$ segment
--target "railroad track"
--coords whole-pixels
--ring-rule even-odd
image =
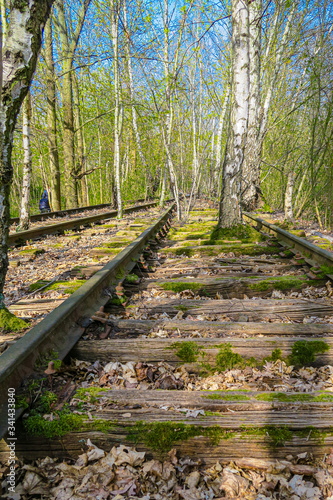
[[[69,216],[83,212],[99,210],[112,207],[111,203],[106,203],[104,204],[94,205],[85,207],[81,207],[50,212],[44,213],[34,214],[30,216],[30,221],[33,222],[47,220],[60,217]],[[20,219],[17,217],[12,217],[10,220],[10,224],[18,224]],[[126,202],[128,203],[141,203],[145,201],[144,199],[139,199],[135,202]]]
[[[51,349],[68,362],[58,368],[50,357],[39,362],[39,377],[45,372],[48,376],[42,390],[54,391],[55,396],[45,415],[29,416],[18,429],[16,453],[27,460],[45,457],[76,457],[85,451],[90,442],[106,451],[117,445],[134,446],[151,458],[163,460],[173,448],[182,457],[189,456],[194,464],[210,466],[232,462],[239,468],[275,471],[276,460],[286,460],[283,466],[294,474],[314,475],[317,469],[309,463],[309,454],[319,460],[330,454],[333,446],[332,418],[333,404],[333,293],[329,280],[333,263],[333,255],[260,219],[247,215],[262,231],[263,225],[274,237],[263,236],[248,226],[238,236],[227,232],[211,238],[216,218],[215,210],[193,210],[188,224],[172,228],[167,240],[153,240],[155,234],[166,235],[173,206],[157,222],[35,328],[2,355],[0,376],[1,400],[5,399],[8,387],[17,386],[28,373],[33,371],[39,354]],[[116,299],[100,293],[119,282]],[[70,417],[61,414],[64,402],[69,404]],[[8,454],[4,444],[0,451],[2,459]],[[144,256],[137,263],[132,259],[140,254]],[[2,423],[7,410],[2,407]],[[61,427],[63,418],[68,427]]]
[[[10,246],[22,244],[28,241],[48,235],[53,234],[60,234],[67,230],[71,230],[82,227],[102,221],[117,217],[117,213],[116,209],[111,211],[78,218],[52,224],[32,228],[28,230],[10,233],[8,239],[8,243]],[[140,210],[153,207],[157,205],[157,202],[150,202],[143,204],[135,205],[124,209],[122,213],[127,214],[132,213]],[[73,209],[73,211],[80,210],[78,209]],[[35,220],[41,220],[40,218]]]

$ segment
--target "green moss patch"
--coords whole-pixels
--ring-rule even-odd
[[[79,388],[75,394],[75,398],[80,400],[82,401],[86,401],[92,404],[93,404],[100,399],[99,398],[103,393],[108,391],[108,389],[106,388],[102,388],[95,386],[91,386],[93,387],[85,388]]]
[[[18,332],[23,330],[27,328],[28,324],[23,320],[17,317],[13,314],[6,308],[2,308],[1,310],[0,308],[0,331],[9,332]]]
[[[216,364],[215,368],[218,372],[222,372],[226,370],[238,367],[239,368],[244,367],[245,361],[241,355],[232,351],[232,343],[227,343],[219,347],[219,351],[216,357]]]
[[[38,281],[29,285],[29,291],[32,292],[38,290],[44,286],[49,284],[50,282],[51,281],[42,280],[38,280]]]
[[[37,256],[45,253],[45,251],[46,250],[42,249],[26,248],[28,249],[21,250],[19,253],[19,255],[33,255]]]
[[[227,401],[247,401],[251,399],[251,398],[243,394],[228,393],[227,395],[226,393],[220,394],[214,393],[214,394],[202,396],[206,399],[212,400]]]
[[[260,401],[267,401],[290,402],[329,402],[333,401],[333,393],[329,393],[325,392],[320,394],[316,396],[312,394],[302,393],[295,394],[281,393],[277,393],[273,392],[271,393],[265,393],[255,396],[256,399]]]
[[[245,243],[256,242],[264,241],[265,237],[263,235],[254,229],[249,225],[240,224],[230,228],[218,228],[214,229],[210,236],[211,243],[207,244],[213,244],[219,240],[240,240]]]
[[[92,254],[101,255],[117,255],[119,252],[120,254],[121,249],[117,248],[98,247],[95,247],[91,252]]]
[[[202,241],[202,246],[182,246],[162,249],[161,252],[166,253],[170,253],[181,256],[182,255],[189,257],[199,254],[209,256],[216,256],[222,253],[226,253],[233,252],[236,256],[245,255],[254,256],[266,254],[267,255],[272,255],[277,254],[281,251],[281,247],[262,246],[255,244],[235,244],[213,245],[205,245]]]
[[[218,426],[204,427],[196,425],[192,425],[181,422],[177,423],[173,422],[165,422],[147,423],[140,421],[133,426],[128,428],[127,439],[135,443],[144,443],[147,447],[152,449],[166,452],[172,449],[173,445],[177,442],[185,441],[196,436],[206,436],[210,438],[211,443],[217,445],[221,439],[227,439],[233,436],[235,434]]]
[[[24,428],[29,435],[40,436],[50,439],[63,436],[67,433],[81,429],[84,419],[83,415],[73,414],[65,410],[58,413],[55,419],[51,421],[45,420],[43,415],[39,414],[31,414],[28,418],[24,420]]]
[[[182,292],[182,291],[186,290],[190,290],[195,291],[201,289],[203,285],[199,283],[191,282],[183,282],[173,281],[175,282],[158,283],[159,286],[165,290],[172,291],[176,293]]]
[[[330,346],[325,342],[320,340],[310,341],[304,340],[300,340],[295,342],[292,348],[292,351],[288,359],[291,365],[298,366],[305,366],[310,365],[315,362],[316,356],[318,354],[322,354],[330,350]]]
[[[249,288],[253,290],[262,291],[266,291],[272,288],[276,290],[285,290],[294,288],[298,289],[305,285],[309,282],[312,283],[312,281],[305,278],[301,278],[293,276],[279,276],[281,277],[276,277],[262,280],[255,283],[249,284]]]
[[[311,426],[305,428],[301,430],[293,430],[285,426],[280,427],[276,426],[252,427],[243,426],[238,430],[229,431],[219,426],[214,426],[206,427],[190,424],[169,422],[146,423],[141,421],[132,426],[127,428],[127,439],[136,445],[142,443],[149,448],[163,452],[167,452],[172,449],[175,443],[187,440],[198,436],[209,437],[210,441],[212,445],[218,445],[222,439],[227,439],[243,437],[263,437],[268,439],[268,445],[273,449],[279,446],[284,446],[287,441],[291,441],[295,437],[323,441],[328,431],[322,431]],[[210,412],[205,412],[210,416],[220,415],[218,413]]]
[[[197,361],[200,353],[202,353],[203,347],[199,345],[193,341],[187,341],[183,342],[177,342],[173,343],[170,347],[172,349],[176,349],[176,355],[183,361],[187,363],[192,363]]]
[[[108,243],[103,244],[101,248],[122,248],[126,246],[131,243],[132,240],[123,240],[121,241],[115,241]]]
[[[139,278],[136,274],[128,274],[126,277],[124,282],[130,284],[130,283],[134,283],[134,284],[138,282]]]
[[[48,286],[44,288],[44,291],[54,290],[61,291],[66,294],[72,294],[81,287],[86,280],[63,281],[58,281],[52,282],[40,280],[28,286],[30,291],[35,291],[48,284]]]

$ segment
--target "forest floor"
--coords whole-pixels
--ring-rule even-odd
[[[28,321],[28,329],[34,326],[86,281],[82,276],[71,276],[72,270],[91,265],[100,268],[116,255],[132,241],[155,220],[159,213],[159,208],[152,208],[126,215],[123,220],[112,219],[103,224],[97,224],[92,227],[78,231],[65,231],[64,235],[49,235],[30,244],[9,250],[9,265],[4,292],[6,306],[16,315]],[[10,344],[27,331],[14,334],[7,332],[0,332],[0,352],[4,351]]]
[[[238,244],[227,250],[215,252],[210,245],[201,244],[211,232],[216,222],[216,213],[201,202],[185,224],[175,222],[163,246],[151,255],[151,270],[136,274],[125,284],[126,302],[123,306],[112,305],[85,330],[80,347],[74,349],[71,362],[43,384],[44,397],[43,420],[51,423],[65,403],[75,415],[87,414],[91,421],[95,413],[117,414],[121,426],[142,414],[151,413],[172,420],[213,418],[228,421],[237,418],[237,399],[270,405],[269,401],[287,401],[289,393],[301,392],[305,402],[310,400],[314,391],[322,391],[329,402],[333,391],[333,366],[327,363],[320,366],[295,367],[286,362],[286,345],[294,330],[313,333],[320,330],[333,331],[333,293],[330,280],[297,289],[280,290],[270,287],[256,295],[253,289],[240,287],[226,288],[220,281],[228,282],[236,277],[244,283],[253,278],[257,280],[303,279],[305,270],[291,265],[262,240],[249,247],[256,255],[238,255]],[[321,459],[314,457],[310,450],[277,458],[245,456],[234,460],[219,459],[209,464],[180,452],[180,447],[172,448],[162,459],[125,443],[108,448],[88,439],[79,457],[64,460],[46,457],[34,461],[18,460],[16,496],[3,496],[15,500],[48,499],[94,499],[186,500],[213,499],[282,500],[333,499],[333,448]],[[205,349],[205,362],[210,361],[218,339],[230,341],[247,351],[258,343],[262,357],[265,333],[284,328],[283,358],[266,360],[261,367],[248,365],[205,373],[190,363],[181,363],[172,350],[163,348],[164,361],[152,361],[155,347],[148,342],[154,338],[155,344],[187,339],[194,343],[212,341],[211,349]],[[217,404],[215,394],[200,406],[187,406],[183,402],[199,396],[201,391],[235,391],[223,413],[206,412],[207,404]],[[107,321],[113,324],[111,354],[103,343],[97,352],[97,341],[94,347],[94,362],[90,361],[92,348],[87,342],[92,339],[106,339]],[[209,297],[192,287],[194,282],[204,283],[206,288],[219,286],[219,290]],[[129,350],[121,347],[121,341],[129,331],[135,340]],[[278,305],[287,304],[283,312],[277,313],[269,308],[276,298]],[[327,314],[310,309],[316,302],[327,308]],[[298,313],[295,306],[300,303],[307,304],[305,309]],[[188,281],[188,287],[177,290],[176,284]],[[216,334],[219,322],[224,322],[220,334]],[[45,401],[51,390],[55,400]],[[170,287],[163,288],[163,281],[172,283]],[[251,326],[256,325],[256,333],[251,333]],[[229,445],[227,439],[219,450]],[[253,421],[261,414],[254,412]],[[120,434],[115,441],[122,443]],[[313,430],[307,430],[309,439]],[[324,340],[331,341],[328,333]],[[87,256],[82,259],[87,266]],[[0,473],[7,472],[4,466]]]

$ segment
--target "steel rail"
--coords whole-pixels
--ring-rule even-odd
[[[299,252],[306,261],[313,266],[319,264],[324,265],[333,266],[333,253],[321,248],[306,240],[290,233],[273,224],[270,223],[260,218],[245,212],[243,215],[257,223],[255,228],[260,231],[263,227],[270,232],[274,233],[279,240],[281,240],[283,245],[286,246],[295,253]]]
[[[121,272],[125,275],[133,269],[139,256],[147,245],[156,235],[159,231],[164,230],[175,208],[174,202],[161,217],[108,263],[59,306],[15,343],[8,348],[0,357],[0,438],[6,434],[8,428],[7,421],[7,411],[8,389],[19,387],[22,381],[34,371],[34,366],[39,356],[56,350],[59,359],[64,359],[81,336],[85,329],[84,325],[89,324],[89,319],[99,308],[107,303],[116,285],[125,278],[117,279],[117,275]],[[22,414],[22,410],[17,410],[16,419]]]
[[[30,221],[40,221],[45,220],[56,217],[61,217],[81,212],[86,211],[98,210],[104,208],[111,207],[111,203],[104,203],[106,204],[93,205],[91,206],[81,207],[50,212],[35,214],[30,216]],[[10,224],[19,223],[19,217],[14,217],[10,219]],[[139,199],[136,201],[133,200],[127,203],[140,203],[145,201],[145,199]]]
[[[97,222],[101,220],[105,220],[117,217],[117,211],[115,210],[106,213],[77,218],[71,220],[34,228],[28,230],[10,233],[8,239],[8,244],[11,246],[17,244],[46,235],[60,233],[66,230],[74,229],[78,227],[88,225]],[[155,201],[156,202],[150,202],[140,205],[136,205],[123,209],[124,214],[135,212],[139,210],[156,206],[159,202]]]

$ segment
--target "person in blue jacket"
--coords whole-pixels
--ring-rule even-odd
[[[41,198],[39,202],[39,209],[41,213],[48,212],[50,212],[51,209],[50,208],[49,199],[47,190],[45,189]]]

